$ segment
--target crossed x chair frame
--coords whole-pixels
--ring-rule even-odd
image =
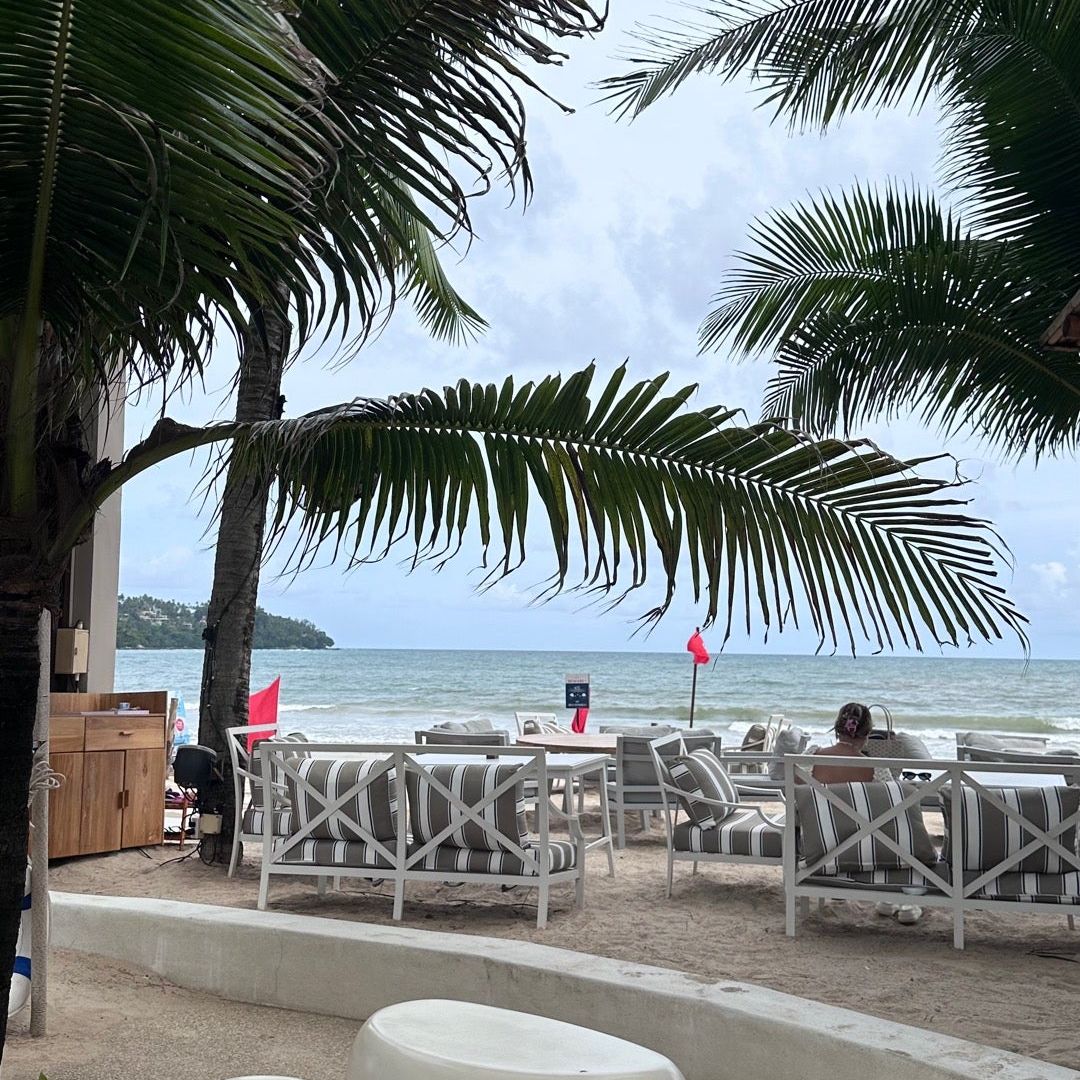
[[[295,744],[267,741],[257,744],[262,760],[264,791],[271,795],[273,774],[293,779],[300,796],[322,805],[321,811],[301,827],[294,812],[292,832],[286,837],[271,837],[269,820],[264,818],[264,844],[258,908],[266,909],[270,877],[277,875],[313,876],[320,879],[320,892],[327,875],[391,881],[394,886],[394,920],[402,919],[407,881],[468,882],[537,888],[539,929],[547,923],[550,886],[573,883],[577,909],[584,906],[585,839],[578,822],[546,799],[537,799],[535,836],[525,848],[517,835],[502,831],[482,814],[515,785],[535,784],[540,791],[548,790],[545,751],[541,748],[486,746],[482,749],[488,765],[503,764],[513,767],[511,774],[477,800],[468,804],[432,774],[437,764],[456,764],[465,748],[451,745],[325,744],[308,743],[303,746],[305,757],[370,759],[378,763],[356,783],[333,798],[315,789],[294,768]],[[391,798],[396,805],[396,829],[393,841],[378,838],[349,818],[348,831],[371,847],[384,864],[358,867],[284,862],[286,855],[309,838],[321,824],[341,815],[342,807],[390,772]],[[503,850],[517,856],[533,873],[510,874],[421,868],[424,859],[467,823],[474,824]],[[425,842],[414,841],[410,834],[406,777],[418,775],[450,804],[449,823]],[[574,866],[560,871],[550,871],[549,824],[552,815],[567,822],[575,852]]]
[[[687,749],[683,734],[677,733],[654,741],[648,746],[656,771],[659,786],[665,800],[664,808],[661,812],[664,821],[667,851],[666,897],[672,896],[674,862],[678,861],[691,862],[696,875],[699,862],[711,862],[781,866],[782,859],[760,855],[742,855],[707,852],[675,851],[674,833],[679,814],[683,812],[681,800],[687,793],[670,782],[666,756],[662,751],[676,743],[678,756],[684,755]],[[784,821],[768,817],[759,806],[713,799],[694,795],[693,802],[733,812],[751,810],[760,822],[773,828],[784,829]],[[786,831],[783,842],[787,842]]]
[[[918,761],[919,768],[940,774],[914,786],[911,793],[871,821],[813,777],[814,755],[785,756],[785,801],[787,805],[784,850],[784,877],[787,934],[795,937],[797,906],[807,913],[810,899],[844,898],[871,901],[897,901],[897,889],[867,887],[820,875],[823,868],[847,850],[870,837],[896,855],[904,866],[926,878],[928,890],[918,894],[918,905],[945,908],[952,912],[954,948],[964,948],[964,913],[968,910],[1018,911],[1066,915],[1071,929],[1075,918],[1061,903],[999,899],[974,895],[1036,851],[1045,848],[1059,856],[1070,874],[1080,870],[1080,856],[1063,845],[1058,837],[1080,824],[1080,809],[1046,831],[1000,799],[989,787],[1013,787],[1015,775],[1063,775],[1063,766],[959,761]],[[964,786],[973,790],[1030,838],[1021,848],[982,871],[964,871],[965,834],[962,807]],[[855,832],[810,864],[799,861],[796,839],[798,826],[794,794],[797,785],[804,784],[821,792],[835,810],[858,826]],[[882,832],[883,827],[913,807],[924,806],[936,795],[939,807],[950,801],[949,843],[950,863],[925,864]],[[874,767],[911,769],[911,759],[874,758]],[[830,757],[829,765],[866,768],[867,760],[863,757]],[[1080,763],[1064,769],[1074,784],[1080,779]],[[995,784],[995,775],[1008,774],[1008,782]]]
[[[256,833],[246,833],[241,830],[245,811],[245,787],[249,785],[252,796],[258,791],[265,793],[261,777],[252,770],[251,754],[248,749],[248,735],[271,736],[279,732],[279,724],[269,724],[231,727],[226,729],[226,738],[232,770],[234,793],[234,822],[232,848],[227,876],[233,877],[239,860],[242,843],[263,843],[263,831]],[[271,781],[272,804],[268,799],[263,805],[264,817],[272,817],[272,811],[287,805],[287,787],[283,782]],[[294,754],[307,744],[290,743]]]

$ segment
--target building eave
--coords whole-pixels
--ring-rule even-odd
[[[1040,344],[1047,349],[1061,351],[1073,351],[1080,350],[1080,291],[1078,291],[1058,315],[1040,339]]]

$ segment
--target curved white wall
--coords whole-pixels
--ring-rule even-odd
[[[92,952],[147,968],[183,987],[211,992],[230,999],[362,1020],[384,1005],[419,998],[454,998],[526,1011],[588,1026],[650,1047],[676,1061],[688,1080],[758,1080],[767,1076],[805,1080],[1063,1080],[1080,1078],[1078,1072],[983,1046],[742,983],[715,982],[685,974],[530,943],[161,900],[52,893],[52,941],[56,946]]]

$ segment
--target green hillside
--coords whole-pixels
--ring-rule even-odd
[[[118,603],[117,649],[191,648],[203,648],[202,631],[206,622],[207,604],[190,605],[145,595],[129,597],[119,595]],[[253,647],[257,649],[283,648],[300,649],[317,649],[333,647],[333,640],[309,621],[274,615],[257,607]]]

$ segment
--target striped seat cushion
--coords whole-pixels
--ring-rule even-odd
[[[962,866],[965,871],[990,869],[1021,849],[1034,839],[1033,835],[990,803],[975,789],[963,785],[961,792],[961,834],[963,838]],[[1047,788],[987,788],[999,799],[1043,831],[1049,831],[1080,809],[1080,788],[1062,786]],[[1059,854],[1041,845],[1008,869],[1016,873],[1059,874],[1071,872],[1076,867],[1066,864]],[[955,832],[952,820],[951,784],[941,789],[946,840],[944,859],[951,864],[950,841]],[[1074,823],[1059,833],[1056,839],[1067,851],[1076,852],[1077,830]]]
[[[258,741],[252,749],[248,758],[247,770],[257,778],[262,778],[262,762],[258,752],[259,745]],[[262,784],[258,780],[251,782],[251,806],[258,807],[263,807],[263,791]],[[309,742],[305,734],[297,732],[281,736],[270,736],[275,742],[287,742],[304,743]],[[279,775],[274,778],[277,782],[284,782],[285,778],[278,768]],[[289,760],[293,765],[298,757]],[[284,796],[279,797],[284,803]]]
[[[361,840],[305,839],[276,857],[276,861],[286,864],[331,867],[335,866],[356,868],[371,867],[383,869],[392,869],[392,863],[372,845]],[[393,851],[393,841],[387,846]]]
[[[829,801],[822,789],[801,784],[795,790],[796,812],[800,835],[801,855],[807,864],[812,864],[859,831],[859,824]],[[827,789],[866,820],[875,820],[916,791],[915,785],[890,781],[884,782],[831,784]],[[876,830],[924,865],[933,866],[939,859],[925,827],[920,806],[917,802],[902,813],[891,818]],[[820,871],[859,872],[893,868],[908,869],[911,865],[873,836],[867,836],[824,863]]]
[[[243,816],[241,830],[244,834],[262,834],[264,825],[264,809],[254,805],[249,805]],[[272,810],[272,836],[287,836],[291,830],[292,813],[289,807]]]
[[[493,874],[511,876],[535,876],[537,872],[534,866],[526,863],[515,853],[508,851],[496,851],[460,848],[448,845],[438,845],[415,863],[409,869],[462,873]],[[576,864],[576,848],[572,843],[559,841],[548,841],[548,869],[550,873],[573,869]],[[539,858],[540,846],[527,842],[521,846]],[[417,851],[421,845],[413,844],[412,850]]]
[[[751,857],[782,859],[783,851],[783,830],[772,826],[762,820],[752,807],[734,811],[716,826],[707,829],[690,822],[682,822],[675,827],[673,835],[674,850],[682,852],[698,852]]]
[[[696,797],[719,800],[735,804],[739,803],[739,795],[721,761],[709,749],[698,749],[688,755],[675,758],[668,766],[671,783],[685,793],[680,802],[690,821],[704,829],[711,829],[732,814],[734,810],[697,801]]]
[[[467,818],[426,778],[429,774],[469,807],[474,807],[521,769],[520,765],[478,764],[459,765],[437,764],[425,768],[423,773],[410,770],[406,777],[410,822],[414,839],[421,844],[437,838],[452,821],[460,824],[440,840],[440,846],[485,851],[507,851],[506,842],[497,834],[503,834],[523,846],[527,838],[525,811],[524,784],[520,782],[512,785],[478,812],[478,816],[493,829],[490,833],[473,820]]]
[[[871,890],[899,890],[903,888],[925,888],[936,893],[940,892],[928,878],[912,868],[893,868],[868,871],[854,871],[846,873],[830,873],[820,872],[805,880],[803,884],[827,884],[841,883],[846,887]],[[940,875],[947,880],[948,876],[940,865],[937,869]]]
[[[324,811],[326,803],[331,803],[359,783],[363,783],[380,769],[384,770],[357,790],[335,813],[315,826],[308,835],[313,839],[323,839],[364,841],[370,836],[383,841],[392,841],[396,838],[397,810],[393,769],[385,769],[385,760],[339,760],[304,758],[297,763],[296,770],[304,785],[290,776],[287,782],[293,814],[292,832],[301,832]]]
[[[1052,903],[1072,905],[1080,904],[1080,872],[1073,872],[1056,874],[1019,873],[1003,873],[976,892],[975,897],[1030,903]]]

